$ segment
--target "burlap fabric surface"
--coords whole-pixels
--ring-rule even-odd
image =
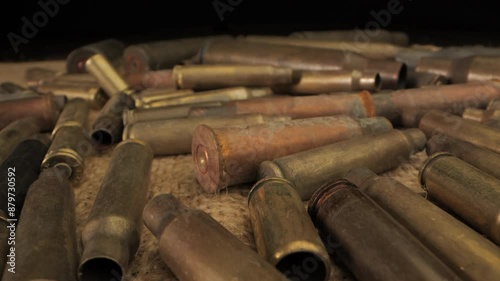
[[[187,206],[205,211],[248,246],[255,249],[255,243],[247,208],[247,196],[251,185],[242,185],[224,190],[217,194],[205,194],[195,179],[191,155],[181,155],[168,157],[155,157],[152,167],[149,200],[160,193],[171,193],[178,197]],[[177,280],[173,274],[161,260],[157,248],[157,242],[149,231],[143,226],[140,247],[131,264],[124,280],[131,281],[164,281]],[[110,161],[112,149],[85,159],[85,170],[82,183],[74,189],[75,193],[77,228],[79,235],[84,225]],[[421,190],[418,181],[418,171],[427,157],[424,151],[412,156],[408,162],[402,163],[399,167],[388,172],[385,174],[400,181],[415,191]],[[28,67],[39,66],[64,71],[64,64],[61,60],[52,62],[14,63],[0,63],[0,73],[1,81],[12,81],[24,85],[24,72]],[[353,280],[350,274],[332,262],[332,271],[330,280]],[[97,112],[92,112],[90,119],[94,118]]]

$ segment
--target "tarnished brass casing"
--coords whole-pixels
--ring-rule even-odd
[[[122,93],[130,95],[134,92],[118,73],[111,64],[102,54],[97,54],[90,57],[85,61],[85,65],[86,71],[92,75],[97,81],[101,87],[107,94],[109,97],[113,97]]]
[[[105,57],[108,61],[112,62],[113,66],[117,67],[121,64],[122,56],[123,52],[125,48],[125,44],[117,40],[113,39],[107,39],[80,47],[72,51],[68,56],[66,60],[66,69],[68,73],[84,73],[86,69],[85,68],[85,61],[90,57],[96,54],[100,54]]]
[[[145,208],[143,214],[143,221],[146,226],[158,240],[160,257],[173,272],[179,280],[194,280],[201,281],[224,280],[253,281],[257,280],[268,281],[284,281],[289,280],[250,248],[233,235],[205,212],[199,210],[189,209],[180,202],[172,194],[161,194],[152,199]]]
[[[488,237],[494,242],[500,245],[500,222],[498,219],[500,216],[500,180],[485,173],[448,153],[436,153],[429,158],[421,169],[419,176],[421,185],[425,188],[430,196],[439,203],[447,207],[471,226]]]
[[[198,181],[206,192],[214,192],[232,185],[256,180],[258,176],[258,168],[260,163],[266,160],[270,160],[348,139],[379,132],[392,130],[392,124],[385,118],[373,118],[357,119],[347,116],[331,116],[293,120],[289,121],[220,128],[214,128],[206,123],[195,130],[192,145],[193,160]]]

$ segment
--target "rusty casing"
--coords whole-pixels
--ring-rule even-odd
[[[331,116],[324,117],[301,119],[279,122],[220,128],[214,128],[208,124],[198,127],[193,135],[192,150],[197,179],[206,192],[213,192],[231,185],[253,181],[258,178],[258,167],[261,162],[274,159],[341,141],[365,135],[392,130],[392,124],[385,118],[372,118],[358,119],[347,116]]]
[[[500,129],[500,110],[485,110],[474,108],[466,108],[462,114],[462,118],[482,123],[491,126],[495,127]]]
[[[295,84],[287,86],[276,86],[274,89],[287,94],[320,94],[337,92],[358,91],[365,90],[372,91],[376,91],[380,90],[382,86],[379,74],[374,72],[362,72],[356,70],[352,71],[300,71],[300,80]]]
[[[284,115],[289,116],[295,119],[300,118],[304,118],[319,117],[337,115],[347,115],[360,118],[372,117],[376,115],[371,94],[367,90],[356,94],[344,94],[301,96],[290,97],[284,96],[280,96],[269,98],[263,98],[229,102],[218,108],[212,108],[204,109],[200,108],[192,110],[189,115],[193,116],[232,115],[258,113],[268,115]]]
[[[399,32],[377,29],[375,35],[372,30],[366,29],[367,30],[355,29],[353,30],[343,30],[321,31],[306,31],[294,32],[290,34],[290,37],[309,39],[313,40],[336,41],[342,41],[358,43],[367,42],[372,42],[389,43],[402,46],[407,46],[409,43],[409,38],[407,34],[403,32]]]
[[[104,148],[121,140],[124,126],[122,118],[123,116],[123,112],[127,109],[135,109],[135,104],[133,99],[131,96],[121,93],[111,98],[105,105],[94,120],[92,127],[91,137],[94,143],[99,147]]]
[[[167,101],[167,103],[172,99],[180,98],[194,95],[196,93],[192,90],[188,89],[183,90],[169,89],[148,89],[143,91],[139,94],[133,94],[132,97],[134,98],[136,107],[139,108],[153,108],[162,107],[164,102]]]
[[[447,207],[472,227],[486,236],[496,244],[500,244],[500,222],[498,219],[500,215],[500,181],[494,177],[485,173],[448,153],[435,153],[426,161],[420,172],[419,177],[421,185],[427,190],[429,196],[434,200]]]
[[[284,281],[288,279],[250,248],[242,242],[206,213],[199,210],[189,209],[180,202],[172,194],[162,194],[153,198],[147,205],[143,213],[143,221],[146,226],[158,240],[160,257],[173,272],[179,280],[195,280],[200,281],[223,280],[254,281],[252,280],[272,281],[277,280]],[[185,257],[179,259],[179,255]]]
[[[130,95],[134,92],[118,73],[113,66],[102,54],[97,54],[92,56],[85,61],[85,65],[86,71],[92,75],[97,81],[101,88],[106,92],[109,97],[113,97],[122,93]]]
[[[496,280],[500,278],[500,249],[487,239],[435,205],[409,189],[398,181],[389,177],[380,177],[366,168],[356,168],[343,177],[355,185],[373,200],[411,233],[464,280]]]
[[[363,193],[354,184],[342,179],[335,182],[330,182],[321,187],[312,197],[308,207],[309,214],[322,236],[328,251],[338,257],[345,264],[358,280],[398,281],[403,280],[462,280],[409,232]]]
[[[86,71],[85,64],[86,60],[92,56],[96,54],[100,54],[113,64],[116,67],[120,66],[122,59],[122,55],[126,46],[123,42],[113,39],[108,39],[100,41],[80,47],[74,50],[70,53],[66,59],[66,71],[69,73],[83,73]]]
[[[267,87],[279,85],[289,85],[295,82],[296,78],[292,69],[265,65],[258,66],[254,65],[188,65],[186,66],[178,65],[173,68],[173,76],[177,88],[182,89],[187,89],[204,90],[243,86],[250,87]]]
[[[171,67],[195,56],[201,47],[206,41],[218,38],[230,38],[230,36],[209,36],[203,37],[186,38],[174,40],[158,41],[128,46],[124,51],[125,71],[127,74],[142,73],[146,73],[152,70],[166,69]]]
[[[457,139],[469,142],[477,146],[491,150],[497,153],[500,153],[500,147],[499,143],[500,137],[500,129],[492,127],[473,121],[464,119],[458,116],[441,111],[433,110],[425,114],[420,121],[419,127],[426,135],[428,139],[435,135],[441,134],[445,134]]]
[[[330,274],[330,258],[304,206],[300,197],[288,181],[281,178],[276,177],[263,179],[255,184],[249,194],[248,199],[249,211],[258,253],[271,263],[289,279],[296,279],[306,274],[308,280],[328,281]],[[302,274],[294,271],[301,270]]]
[[[60,116],[55,128],[52,133],[52,142],[42,163],[44,169],[63,163],[71,168],[71,173],[70,178],[75,184],[79,183],[83,175],[84,163],[84,157],[90,155],[94,150],[90,137],[86,129],[86,125],[89,112],[89,105],[84,99],[74,99],[67,103]]]
[[[78,256],[74,196],[68,177],[67,170],[63,167],[54,167],[41,172],[40,176],[31,186],[27,195],[17,228],[15,246],[16,250],[15,273],[4,271],[2,280],[7,281],[34,280],[60,280],[77,281],[76,273]]]
[[[379,73],[383,84],[385,88],[392,89],[404,88],[406,73],[406,67],[404,63],[382,60],[370,60],[362,56],[344,51],[293,46],[278,45],[234,40],[229,40],[214,40],[206,43],[200,51],[200,62],[203,64],[234,64],[267,65],[290,68],[296,70],[327,71],[350,70],[355,70]]]
[[[475,81],[500,81],[500,56],[472,56],[455,58],[457,57],[422,57],[419,61],[416,70],[419,72],[426,72],[441,75],[449,79],[451,83],[463,83]]]
[[[30,117],[36,119],[36,121],[40,126],[42,131],[52,130],[56,122],[61,110],[61,107],[54,96],[49,94],[44,96],[0,102],[0,129],[5,128],[10,123],[16,120]]]
[[[126,109],[123,113],[123,122],[125,126],[132,124],[143,122],[147,122],[167,119],[184,118],[190,116],[191,109],[196,107],[192,105],[179,105],[177,106],[158,107],[152,108],[137,108],[133,110],[128,110]],[[201,105],[205,108],[214,107],[218,107],[222,106],[222,102],[213,102],[209,103],[198,104]]]
[[[37,90],[43,93],[51,93],[56,96],[65,96],[68,100],[79,99],[83,99],[89,103],[93,109],[101,109],[108,100],[109,99],[105,92],[98,86],[80,86],[76,84],[61,85],[55,84],[44,84],[37,87]]]
[[[257,88],[235,87],[230,88],[221,89],[198,92],[194,93],[196,94],[182,96],[174,98],[159,100],[153,103],[151,103],[150,107],[163,107],[167,106],[190,105],[198,104],[203,103],[222,102],[226,102],[238,100],[244,100],[256,98],[267,97],[271,96],[275,93],[269,88]],[[188,90],[182,90],[185,91],[190,91]]]
[[[111,161],[91,210],[86,224],[82,232],[82,241],[83,251],[78,272],[80,281],[108,281],[114,279],[122,280],[122,276],[125,275],[129,262],[137,251],[140,240],[140,218],[148,196],[150,172],[153,156],[151,150],[144,142],[136,140],[128,140],[119,144],[114,150]]]
[[[393,120],[398,118],[402,112],[408,109],[417,110],[431,110],[433,109],[447,111],[452,113],[461,115],[466,107],[471,107],[484,108],[492,100],[500,97],[500,87],[492,83],[484,82],[476,83],[422,87],[424,88],[407,89],[395,91],[389,94],[378,94],[373,96],[373,101],[375,105],[376,116],[383,116]]]
[[[353,168],[364,166],[378,173],[394,168],[406,160],[413,154],[424,149],[426,141],[425,135],[419,129],[409,129],[404,131],[394,130],[363,136],[308,150],[276,159],[270,162],[260,170],[258,174],[265,175],[271,171],[290,181],[300,195],[303,200],[309,199],[314,192],[326,182],[340,178]]]
[[[152,89],[175,89],[176,87],[173,77],[173,73],[172,70],[159,70],[155,71],[151,71],[135,73],[126,74],[124,77],[125,81],[133,88],[137,90]]]
[[[0,164],[5,160],[20,143],[32,135],[38,133],[40,130],[40,126],[35,118],[24,118],[12,122],[0,130]]]
[[[468,142],[456,139],[444,134],[438,134],[429,139],[426,145],[427,156],[440,152],[446,152],[460,159],[490,175],[500,179],[500,154],[496,153],[484,148],[479,147]]]
[[[123,132],[123,139],[139,139],[144,141],[150,145],[155,155],[171,155],[189,153],[191,152],[191,144],[196,127],[202,124],[207,124],[214,127],[233,126],[238,125],[245,126],[262,123],[277,121],[288,120],[290,117],[270,116],[255,114],[244,115],[231,117],[185,118],[136,123],[127,125]]]

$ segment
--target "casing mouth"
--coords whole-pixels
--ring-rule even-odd
[[[309,251],[298,251],[284,256],[280,259],[276,265],[276,268],[286,276],[290,280],[301,280],[305,279],[311,281],[325,281],[329,279],[329,266],[324,262],[330,262],[324,260],[319,256]]]
[[[123,270],[119,264],[115,261],[111,259],[103,257],[99,257],[90,259],[81,264],[79,271],[79,281],[99,281],[122,280]]]

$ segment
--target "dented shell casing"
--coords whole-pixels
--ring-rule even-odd
[[[243,243],[205,212],[199,210],[189,209],[180,202],[172,194],[162,194],[155,197],[148,203],[143,212],[143,221],[146,226],[158,240],[160,257],[180,280],[195,280],[200,281],[223,280],[254,281],[254,280],[271,281],[279,280],[284,281],[288,279],[249,247]],[[180,259],[179,255],[186,257]]]
[[[84,281],[107,281],[117,277],[120,281],[125,273],[129,263],[138,249],[141,229],[140,218],[148,196],[150,173],[153,155],[149,147],[144,142],[136,140],[130,140],[120,143],[114,150],[111,161],[91,210],[86,224],[81,234],[83,250],[79,268],[79,280]]]
[[[392,124],[385,118],[373,118],[357,119],[347,116],[331,116],[324,117],[301,119],[279,122],[220,128],[215,128],[206,123],[195,130],[192,145],[193,160],[198,181],[206,192],[213,192],[231,185],[254,181],[258,176],[258,168],[260,163],[266,160],[270,160],[348,139],[379,132],[392,130]]]
[[[412,154],[425,149],[426,138],[422,131],[415,129],[409,129],[404,131],[394,130],[363,136],[308,150],[273,160],[258,173],[265,175],[268,169],[290,181],[300,195],[303,200],[308,200],[316,190],[325,183],[332,180],[339,179],[350,170],[360,166],[364,166],[379,174],[397,166],[408,159]]]
[[[429,196],[452,211],[472,227],[486,236],[500,246],[500,222],[498,219],[500,216],[500,181],[494,177],[485,173],[448,153],[435,153],[424,164],[420,171],[419,177],[421,185],[427,190]]]

